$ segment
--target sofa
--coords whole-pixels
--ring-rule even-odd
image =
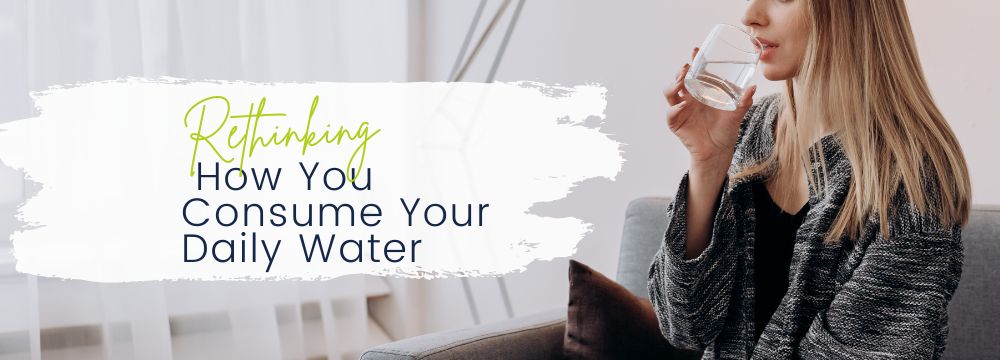
[[[994,358],[1000,354],[1000,268],[1000,206],[974,205],[969,222],[963,230],[963,241],[965,248],[965,260],[961,282],[949,306],[950,330],[945,359],[971,359]],[[439,360],[462,359],[561,359],[566,317],[566,309],[556,309],[485,325],[422,335],[385,344],[369,349],[362,354],[361,360],[395,360],[412,359]],[[662,241],[666,225],[665,210],[671,198],[662,197],[646,197],[633,200],[627,205],[617,273],[614,279],[633,293],[644,298],[648,298],[646,286],[649,266]]]

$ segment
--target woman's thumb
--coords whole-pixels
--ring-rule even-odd
[[[738,105],[736,110],[741,113],[745,114],[753,103],[753,97],[757,89],[757,85],[753,85],[746,89],[743,93],[739,104]]]

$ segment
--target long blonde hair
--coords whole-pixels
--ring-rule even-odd
[[[808,0],[805,8],[811,24],[810,40],[798,76],[799,89],[791,80],[786,80],[786,101],[790,105],[792,121],[779,122],[775,134],[775,150],[761,163],[734,174],[737,178],[777,168],[770,180],[776,188],[797,188],[812,158],[819,159],[823,177],[808,176],[810,186],[817,191],[825,191],[827,168],[820,142],[814,142],[821,128],[834,129],[852,168],[852,178],[845,201],[824,242],[833,245],[846,233],[851,241],[859,237],[866,219],[875,212],[880,220],[880,234],[888,239],[893,197],[902,183],[910,203],[923,215],[929,212],[946,227],[959,223],[963,226],[968,222],[971,189],[966,163],[960,145],[946,120],[935,104],[924,77],[903,0],[858,0],[848,1]],[[923,174],[939,174],[939,181],[925,182]],[[780,192],[786,204],[794,192]],[[940,196],[933,197],[923,191],[929,187]]]

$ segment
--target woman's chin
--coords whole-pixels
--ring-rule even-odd
[[[764,78],[770,81],[779,81],[786,80],[792,77],[791,72],[773,65],[767,64],[763,64],[762,69],[762,74]]]

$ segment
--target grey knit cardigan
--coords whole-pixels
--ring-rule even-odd
[[[668,223],[665,237],[648,271],[648,292],[663,335],[674,347],[704,350],[703,359],[882,359],[913,359],[940,358],[948,332],[947,306],[961,277],[963,258],[960,224],[943,228],[932,215],[919,216],[901,187],[893,201],[898,212],[889,217],[890,240],[883,238],[878,231],[880,223],[876,215],[867,220],[862,236],[854,242],[844,239],[839,245],[827,246],[822,242],[845,199],[851,178],[851,168],[835,134],[820,139],[829,174],[825,195],[810,190],[810,209],[797,232],[789,274],[789,288],[758,341],[754,342],[754,242],[771,240],[755,238],[755,214],[750,182],[762,180],[763,175],[732,181],[726,175],[717,204],[709,245],[696,259],[685,259],[688,173],[684,174],[666,213]],[[756,102],[743,120],[729,174],[763,160],[773,148],[775,122],[784,97],[774,93]],[[812,173],[821,172],[818,158],[812,158]],[[925,174],[925,182],[934,178]]]

